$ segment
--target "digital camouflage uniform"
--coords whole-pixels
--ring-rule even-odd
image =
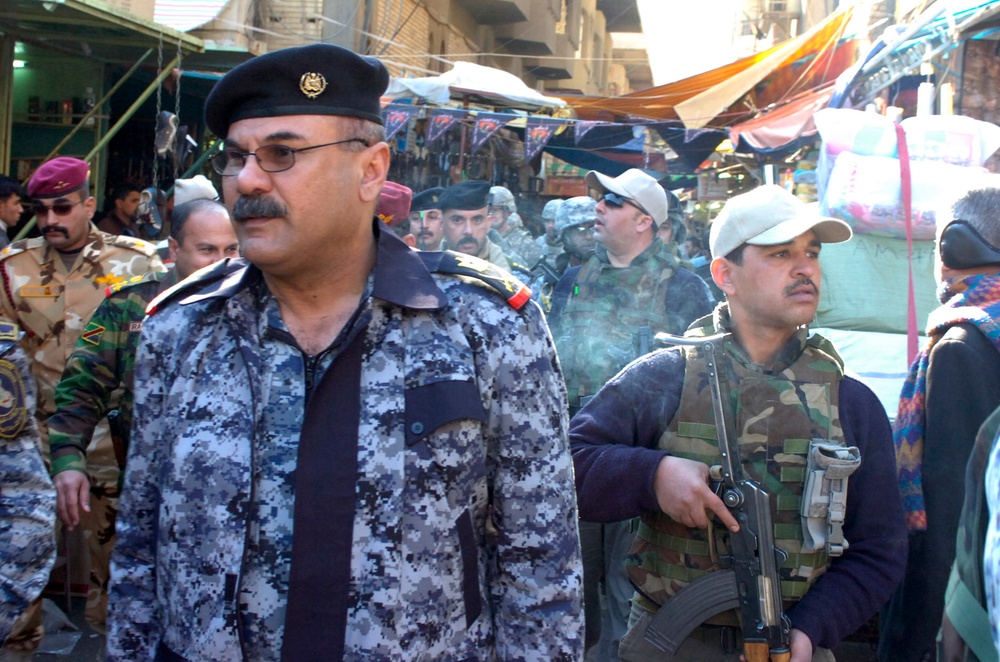
[[[48,421],[52,476],[66,470],[87,471],[87,448],[96,428],[111,411],[117,412],[111,429],[117,465],[123,468],[131,428],[135,356],[146,306],[160,292],[176,282],[175,272],[150,272],[106,287],[106,296],[92,316],[71,355],[55,392],[55,412]],[[112,549],[116,541],[115,528],[120,481],[114,486],[105,483],[94,487],[103,497],[96,502],[101,506],[81,514],[95,523],[88,529],[103,549]],[[91,622],[104,623],[107,606],[108,565],[91,563],[87,612]]]
[[[512,212],[506,222],[507,230],[499,235],[504,243],[503,248],[521,257],[529,270],[533,268],[542,257],[542,252],[535,239],[524,227],[518,212]]]
[[[99,231],[92,223],[90,236],[68,271],[61,255],[42,238],[25,239],[12,244],[0,252],[0,317],[15,321],[26,333],[20,344],[30,358],[32,375],[39,392],[35,416],[39,424],[43,457],[49,462],[48,419],[55,411],[55,390],[67,362],[90,317],[104,298],[106,288],[147,272],[164,270],[153,244],[135,238],[110,235]],[[90,513],[84,513],[82,524],[88,540],[92,566],[107,568],[113,527],[109,520],[116,506],[119,473],[106,421],[95,429],[87,455],[92,494]],[[103,614],[91,609],[87,616],[99,630],[104,619]]]
[[[579,660],[582,654],[580,566],[572,472],[567,447],[564,391],[553,346],[538,307],[529,302],[518,312],[499,294],[469,275],[445,275],[435,261],[452,260],[460,273],[475,274],[489,265],[467,255],[412,252],[389,232],[378,230],[377,260],[355,317],[343,330],[362,339],[357,481],[344,660]],[[335,361],[336,346],[312,359],[297,349],[258,270],[242,261],[229,261],[190,281],[165,305],[155,301],[138,349],[134,425],[112,571],[108,651],[110,660],[151,659],[164,648],[189,660],[278,659],[282,642],[291,552],[297,445],[304,418],[306,392]],[[468,536],[459,523],[472,522]],[[499,291],[515,285],[504,279]]]
[[[41,592],[46,584],[55,556],[54,522],[55,518],[55,493],[38,450],[38,427],[31,413],[35,405],[35,394],[27,359],[17,343],[19,332],[16,325],[0,321],[0,645],[9,636],[16,621]],[[40,630],[22,633],[23,641],[33,641],[41,636]]]

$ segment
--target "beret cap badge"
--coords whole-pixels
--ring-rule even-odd
[[[309,72],[302,75],[300,82],[300,89],[309,99],[314,99],[320,95],[327,87],[327,82],[325,78],[322,74]]]

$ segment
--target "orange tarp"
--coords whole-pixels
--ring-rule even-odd
[[[618,97],[563,97],[581,120],[619,121],[628,115],[659,120],[679,120],[675,106],[706,93],[783,51],[788,52],[763,77],[749,83],[743,95],[708,122],[709,126],[726,126],[750,118],[758,109],[832,81],[856,60],[856,47],[853,41],[843,42],[842,38],[853,12],[853,5],[839,9],[808,33],[727,65],[672,83]],[[795,48],[788,49],[795,41]]]

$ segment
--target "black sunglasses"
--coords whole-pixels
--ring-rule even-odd
[[[225,176],[233,176],[238,175],[245,165],[247,156],[254,156],[260,168],[265,172],[274,173],[286,171],[294,166],[296,153],[303,152],[324,147],[353,142],[359,142],[368,148],[369,142],[360,138],[350,138],[328,143],[300,148],[294,148],[279,144],[262,146],[251,152],[245,152],[234,149],[224,149],[211,159],[213,168],[219,174]]]
[[[601,199],[608,205],[615,208],[620,208],[627,204],[634,206],[645,214],[651,216],[651,214],[634,200],[624,197],[609,191],[604,193]]]
[[[81,200],[71,203],[59,203],[48,206],[41,203],[33,203],[30,207],[30,211],[39,218],[45,218],[51,210],[57,216],[65,216],[71,213],[73,207],[87,201],[85,200]]]

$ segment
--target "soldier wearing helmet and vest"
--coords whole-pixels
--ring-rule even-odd
[[[693,323],[686,335],[696,337],[723,334],[722,358],[711,373],[705,355],[692,347],[659,350],[631,364],[604,387],[572,420],[571,433],[581,518],[605,523],[640,516],[636,539],[625,561],[634,587],[629,630],[618,651],[623,661],[662,660],[665,653],[645,636],[655,614],[688,585],[734,561],[730,538],[741,526],[709,484],[709,466],[722,462],[711,385],[718,378],[722,395],[717,406],[730,407],[742,474],[766,488],[775,545],[788,555],[777,569],[791,662],[834,659],[829,650],[867,621],[891,594],[902,575],[906,557],[906,531],[895,476],[891,432],[883,407],[870,389],[844,373],[842,362],[830,343],[807,330],[819,303],[821,244],[848,241],[852,230],[840,220],[824,218],[779,186],[763,186],[730,200],[711,226],[712,275],[727,297],[712,314]],[[673,659],[704,662],[737,660],[743,633],[739,610],[716,605],[715,614],[680,641]]]
[[[514,256],[515,261],[524,264],[530,271],[541,258],[541,251],[530,233],[526,229],[517,211],[514,196],[507,188],[500,186],[491,186],[489,192],[487,215],[491,225],[491,240],[498,244],[508,256]]]
[[[543,208],[541,217],[545,231],[543,235],[536,238],[535,242],[541,251],[540,262],[545,262],[550,268],[555,269],[557,258],[564,252],[562,240],[555,228],[557,210],[565,200],[555,199],[547,202]]]

